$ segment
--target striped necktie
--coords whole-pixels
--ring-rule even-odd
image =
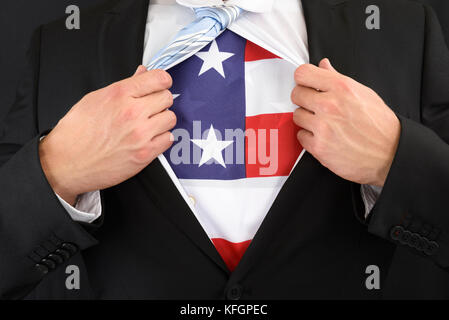
[[[158,52],[147,67],[148,70],[157,69],[161,69],[166,70],[192,56],[211,42],[223,32],[230,24],[236,20],[243,10],[236,6],[216,6],[212,7],[204,7],[194,8],[196,16],[196,20],[181,30],[169,44]]]

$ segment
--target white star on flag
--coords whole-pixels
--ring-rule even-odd
[[[206,163],[211,159],[215,159],[219,164],[226,168],[226,166],[222,155],[222,151],[227,147],[233,143],[233,141],[221,141],[217,139],[213,125],[211,125],[210,129],[207,136],[206,140],[191,139],[192,142],[203,150],[202,156],[199,165],[199,167]]]
[[[223,62],[233,56],[234,56],[234,53],[220,52],[216,41],[214,40],[211,44],[210,48],[208,52],[199,52],[195,55],[204,61],[198,77],[204,73],[213,68],[225,79],[225,75],[223,67]]]

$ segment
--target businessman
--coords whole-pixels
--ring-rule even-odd
[[[449,181],[449,55],[437,18],[430,8],[414,1],[310,0],[297,1],[201,0],[111,1],[83,13],[81,30],[67,30],[62,20],[38,28],[32,40],[27,68],[14,104],[0,129],[0,297],[4,299],[143,299],[281,299],[318,298],[335,299],[449,298],[449,220],[446,200]],[[370,28],[368,8],[376,8],[377,24]],[[70,285],[75,274],[80,283]]]

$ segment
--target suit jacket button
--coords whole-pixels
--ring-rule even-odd
[[[410,238],[409,241],[409,245],[414,248],[417,249],[418,249],[419,239],[420,241],[421,237],[419,234],[413,233]]]
[[[240,300],[243,294],[243,287],[240,285],[233,285],[228,289],[227,294],[226,296],[228,300]]]
[[[53,261],[57,264],[58,264],[58,265],[63,263],[64,261],[63,257],[62,256],[55,253],[54,253],[47,255],[47,258]]]
[[[70,253],[67,251],[63,249],[56,249],[54,253],[61,257],[65,261],[69,259],[70,257]]]
[[[53,261],[49,259],[44,258],[44,259],[41,260],[41,264],[43,264],[49,268],[50,270],[54,270],[56,267],[56,263]]]
[[[399,242],[404,245],[410,245],[410,240],[412,236],[412,233],[409,231],[404,231],[399,239]]]
[[[404,231],[405,231],[403,227],[399,226],[396,226],[392,228],[390,232],[390,236],[393,240],[398,241],[401,237]]]
[[[69,252],[71,254],[69,255],[74,255],[78,250],[77,246],[71,243],[63,243],[61,246],[61,248]]]
[[[420,238],[416,244],[416,249],[421,252],[422,252],[426,249],[428,241],[426,238],[420,237]]]
[[[431,256],[436,254],[439,248],[439,244],[434,241],[429,241],[424,251],[428,256]]]
[[[38,263],[40,264],[36,264],[35,267],[40,273],[44,275],[48,273],[49,272],[49,268],[46,265],[42,264]]]

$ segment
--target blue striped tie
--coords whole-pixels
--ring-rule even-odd
[[[181,30],[169,44],[158,52],[147,67],[148,70],[157,69],[161,69],[166,70],[192,56],[211,42],[223,32],[230,24],[236,20],[243,10],[236,6],[216,6],[212,7],[207,7],[193,8],[197,17],[195,21]]]

